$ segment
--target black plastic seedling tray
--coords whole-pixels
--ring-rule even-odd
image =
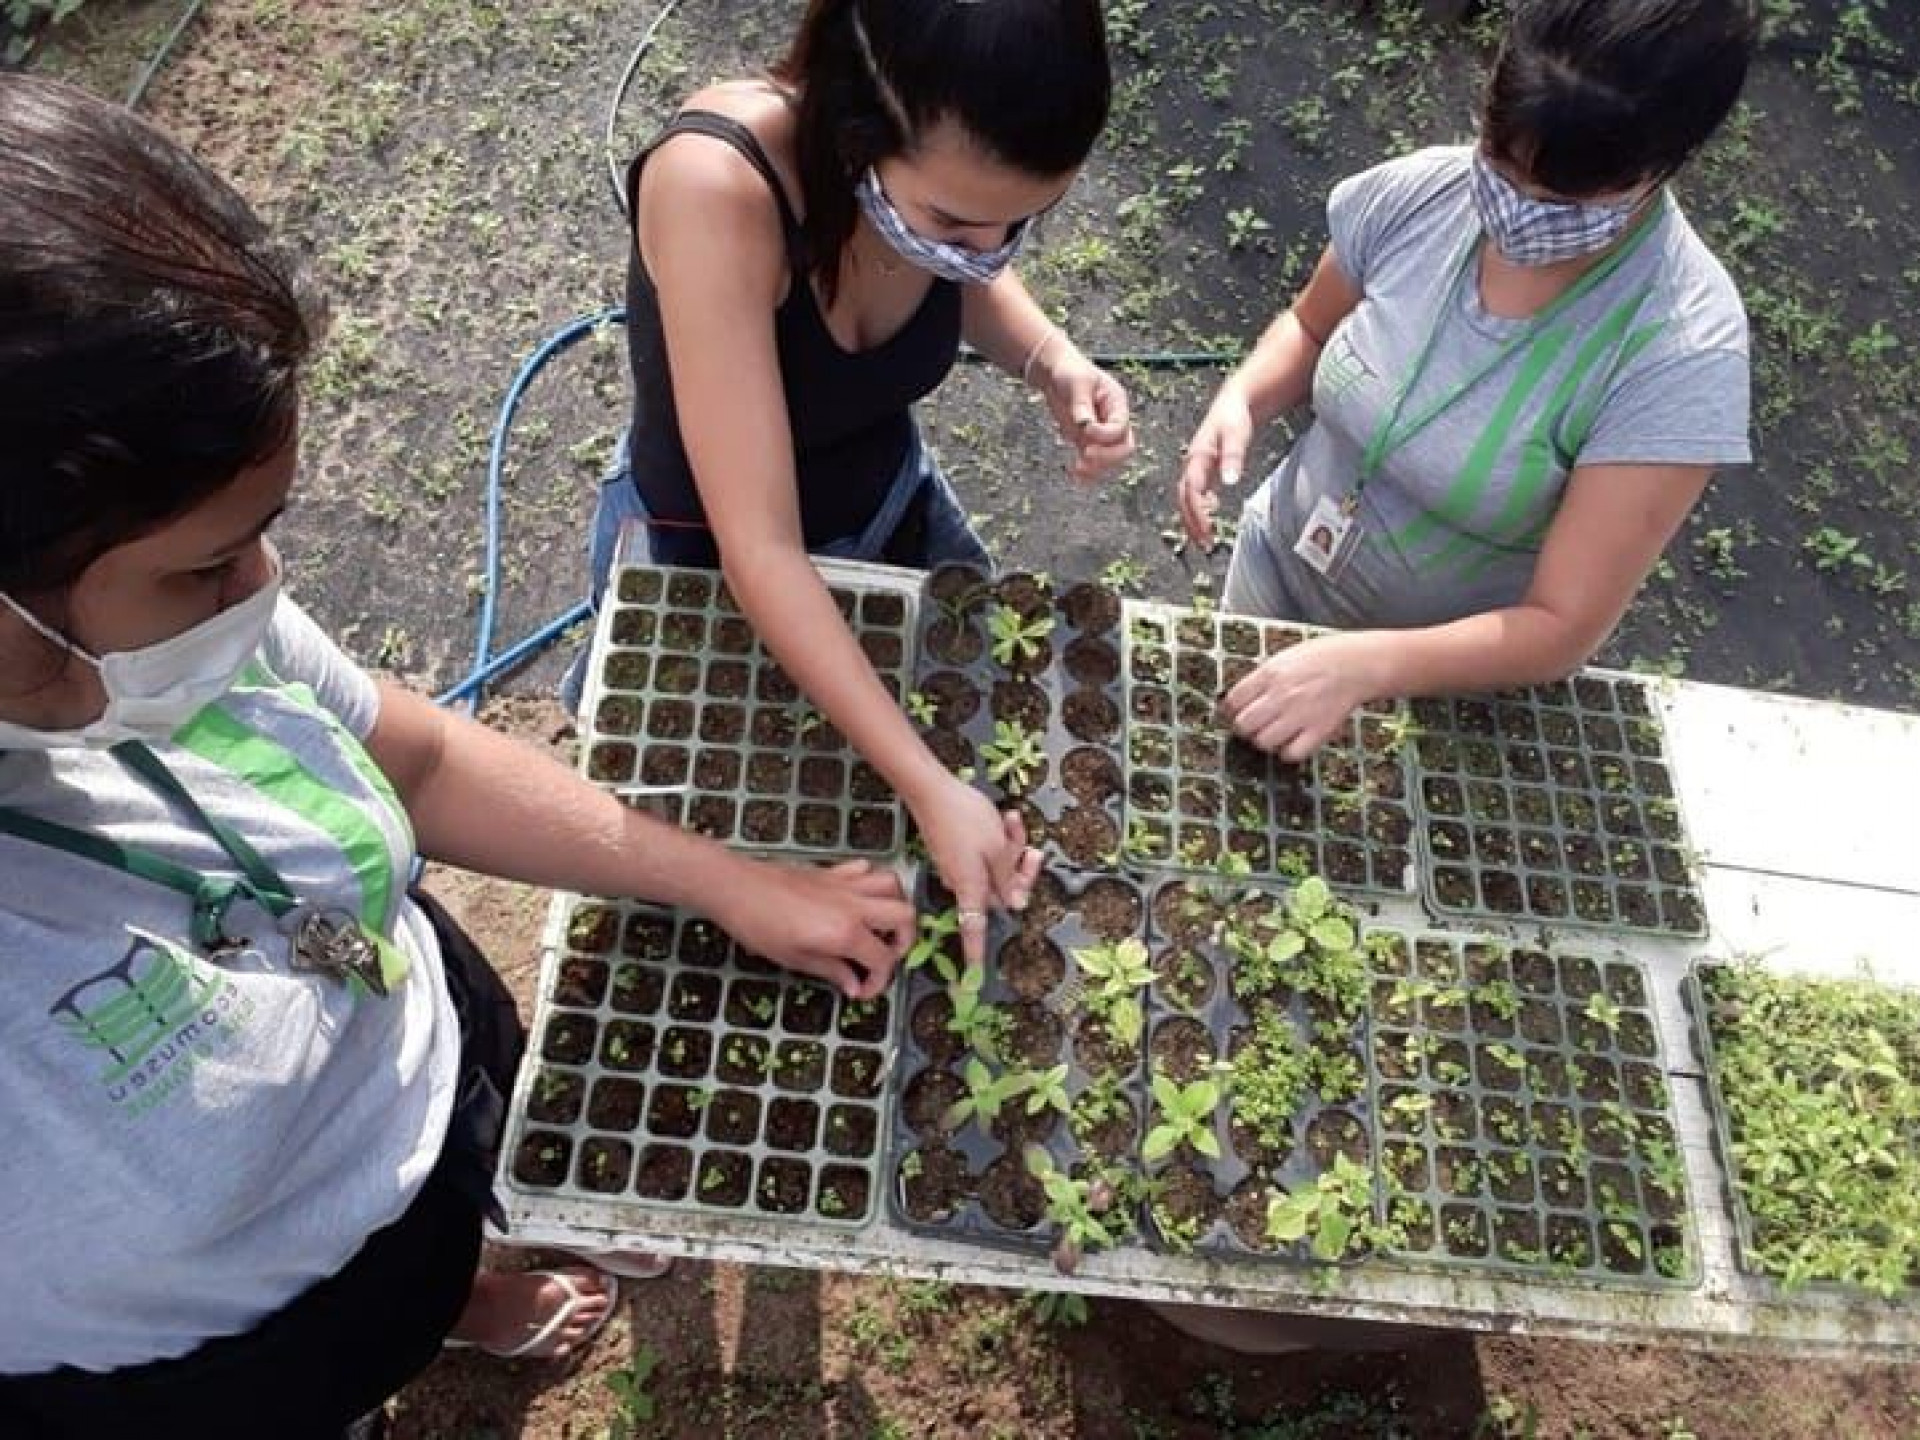
[[[575,899],[542,976],[533,1034],[508,1137],[507,1184],[530,1195],[649,1209],[773,1217],[795,1225],[862,1227],[878,1212],[885,1084],[897,1025],[891,996],[860,1003],[745,954],[709,921],[645,906]]]
[[[1338,1153],[1371,1170],[1365,1059],[1365,1006],[1342,1016],[1322,1000],[1285,986],[1253,990],[1222,939],[1229,925],[1251,936],[1270,937],[1269,917],[1286,913],[1287,895],[1194,877],[1161,880],[1152,891],[1150,918],[1155,981],[1150,990],[1148,1069],[1183,1084],[1214,1074],[1224,1079],[1211,1126],[1220,1156],[1209,1158],[1186,1146],[1150,1170],[1157,1195],[1149,1207],[1150,1233],[1156,1248],[1234,1261],[1315,1265],[1309,1241],[1277,1242],[1267,1237],[1267,1203],[1276,1196],[1311,1186]],[[1278,1129],[1248,1123],[1223,1071],[1252,1044],[1256,1015],[1281,1016],[1299,1052],[1325,1049],[1349,1058],[1353,1092],[1329,1100],[1303,1084],[1288,1121]]]
[[[1647,1287],[1693,1287],[1699,1272],[1665,1070],[1643,967],[1628,960],[1522,946],[1491,937],[1374,927],[1368,936],[1373,965],[1371,1047],[1376,1138],[1389,1220],[1405,1233],[1400,1258]]]
[[[1690,968],[1684,990],[1694,1040],[1706,1071],[1713,1131],[1734,1224],[1737,1263],[1743,1272],[1775,1285],[1784,1285],[1783,1266],[1768,1263],[1761,1240],[1763,1227],[1749,1198],[1749,1187],[1767,1183],[1744,1166],[1734,1140],[1745,1128],[1724,1067],[1726,1046],[1747,1018],[1739,967],[1701,960]],[[1767,1074],[1805,1093],[1833,1065],[1836,1055],[1810,1053],[1804,1044],[1796,1045],[1791,1012],[1773,1014],[1763,1020]],[[1805,1006],[1828,1009],[1847,1000],[1835,991],[1861,991],[1870,981],[1768,976],[1769,988]],[[1879,993],[1910,1016],[1903,1036],[1894,1040],[1895,1064],[1907,1085],[1920,1084],[1920,994],[1882,989]],[[1886,1237],[1873,1233],[1910,1199],[1897,1176],[1882,1180],[1883,1201],[1873,1206],[1874,1214],[1852,1217],[1852,1237],[1864,1251],[1886,1253]],[[1799,1186],[1804,1213],[1798,1225],[1775,1227],[1799,1233],[1835,1234],[1831,1193],[1803,1172],[1790,1178]],[[1831,1272],[1808,1276],[1795,1286],[1858,1299],[1877,1293],[1835,1277]],[[1830,1163],[1855,1185],[1874,1173],[1873,1164],[1839,1150],[1830,1154]],[[1920,1272],[1914,1272],[1903,1289],[1876,1297],[1911,1303],[1920,1296]],[[1905,1126],[1908,1154],[1920,1140],[1920,1117],[1910,1117]],[[1777,1236],[1791,1243],[1794,1233]]]
[[[1058,1234],[1045,1214],[1045,1197],[1026,1160],[1027,1146],[1043,1148],[1056,1170],[1075,1175],[1133,1166],[1142,1112],[1138,1045],[1121,1045],[1082,1009],[1076,950],[1140,937],[1145,919],[1140,887],[1119,876],[1045,871],[1025,914],[992,916],[982,1000],[1007,1016],[1005,1032],[984,1059],[951,1026],[953,1006],[937,959],[908,970],[901,993],[905,1019],[893,1084],[891,1215],[910,1232],[1029,1252],[1047,1252]],[[1067,1115],[1048,1108],[1030,1115],[1026,1096],[1016,1097],[989,1123],[970,1116],[955,1126],[945,1114],[967,1091],[962,1077],[969,1061],[979,1061],[994,1076],[1066,1066]],[[921,910],[928,917],[950,912],[950,897],[922,891]],[[958,973],[962,963],[957,934],[949,936],[940,951],[948,971]]]
[[[1405,715],[1396,704],[1371,705],[1353,717],[1344,731],[1304,764],[1294,765],[1261,752],[1236,739],[1222,717],[1220,697],[1265,658],[1307,638],[1308,632],[1292,626],[1130,601],[1125,605],[1126,823],[1127,855],[1136,864],[1210,874],[1229,864],[1254,877],[1278,880],[1318,873],[1343,891],[1402,896],[1414,887],[1414,820],[1404,745]]]
[[[1426,900],[1436,916],[1492,917],[1516,923],[1575,924],[1659,935],[1702,936],[1705,914],[1666,751],[1664,731],[1641,681],[1593,673],[1558,684],[1506,694],[1413,701],[1418,811],[1428,860],[1422,876]]]
[[[615,571],[583,712],[582,768],[590,779],[671,820],[720,839],[766,851],[893,856],[905,846],[904,810],[880,774],[854,752],[835,727],[813,709],[757,639],[716,572],[627,565]],[[848,568],[827,573],[831,591],[883,683],[896,695],[904,694],[919,598],[910,580]]]
[[[1111,867],[1119,856],[1121,833],[1119,599],[1110,589],[1089,582],[1058,593],[1039,576],[1017,571],[992,579],[968,566],[945,566],[930,575],[922,605],[913,705],[930,748],[952,771],[967,775],[994,800],[1022,812],[1031,839],[1054,862],[1075,868]],[[1030,628],[1025,642],[996,653],[995,615],[1017,616]],[[1032,765],[1025,773],[993,773],[1022,735],[1030,741]]]

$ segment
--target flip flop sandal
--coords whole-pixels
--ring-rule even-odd
[[[571,1274],[557,1269],[543,1269],[525,1273],[550,1279],[562,1289],[568,1297],[545,1322],[519,1343],[511,1346],[498,1346],[449,1338],[444,1343],[446,1349],[476,1349],[494,1357],[508,1360],[527,1359],[569,1358],[583,1351],[607,1324],[617,1310],[620,1298],[618,1280],[611,1277],[606,1309],[597,1322],[571,1343],[564,1357],[556,1357],[554,1353],[562,1333],[582,1305],[592,1303],[597,1297],[583,1291]]]
[[[629,1280],[646,1281],[662,1278],[672,1270],[674,1263],[673,1257],[653,1254],[641,1251],[608,1249],[571,1251],[581,1260],[610,1275]]]

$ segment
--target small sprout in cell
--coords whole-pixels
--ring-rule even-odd
[[[1142,1158],[1150,1163],[1163,1159],[1184,1143],[1200,1154],[1217,1159],[1221,1154],[1220,1144],[1212,1126],[1213,1116],[1221,1098],[1220,1086],[1216,1081],[1204,1078],[1181,1085],[1166,1074],[1155,1074],[1150,1085],[1159,1121],[1149,1129],[1141,1151]]]
[[[978,1122],[983,1128],[997,1118],[1004,1106],[1024,1093],[1027,1077],[1019,1073],[996,1075],[976,1055],[968,1059],[961,1072],[967,1092],[944,1112],[943,1123],[950,1129],[958,1129],[970,1120]]]
[[[943,982],[951,985],[959,976],[954,960],[946,953],[946,942],[960,932],[959,908],[954,907],[932,914],[924,914],[919,917],[917,937],[903,963],[908,970],[920,969],[930,963]]]
[[[1584,1009],[1586,1017],[1602,1027],[1611,1035],[1617,1035],[1622,1017],[1621,1007],[1609,998],[1604,992],[1596,991],[1587,1000]]]
[[[1342,1153],[1335,1155],[1332,1166],[1317,1177],[1313,1184],[1270,1199],[1266,1220],[1266,1233],[1271,1240],[1289,1243],[1307,1239],[1313,1257],[1324,1262],[1337,1261],[1372,1241],[1373,1180],[1369,1170]]]
[[[1069,1068],[1065,1063],[1043,1071],[1025,1072],[1028,1088],[1026,1103],[1026,1114],[1036,1116],[1047,1110],[1052,1110],[1062,1115],[1069,1115],[1072,1103],[1067,1088]]]
[[[1103,1019],[1114,1038],[1129,1046],[1138,1040],[1145,1023],[1140,995],[1154,979],[1150,955],[1145,944],[1134,936],[1073,951],[1073,958],[1081,973],[1093,983],[1084,1000],[1087,1010]]]
[[[997,603],[989,613],[988,622],[993,657],[1000,665],[1013,665],[1015,660],[1035,660],[1054,627],[1054,616],[1049,610],[1028,621],[1015,608]]]
[[[931,699],[919,690],[915,689],[909,692],[905,698],[905,706],[910,717],[918,724],[925,727],[932,727],[937,721],[937,711]]]
[[[1017,722],[997,719],[994,724],[994,738],[981,746],[981,757],[986,763],[988,778],[1012,791],[1025,791],[1036,775],[1045,769],[1046,759],[1042,737]]]

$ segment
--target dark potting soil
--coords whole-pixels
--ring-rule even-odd
[[[1064,704],[1064,721],[1067,729],[1078,740],[1093,742],[1109,740],[1119,732],[1120,715],[1118,707],[1108,695],[1096,689],[1080,688],[1069,694]]]
[[[1091,868],[1111,860],[1118,848],[1120,836],[1117,822],[1103,810],[1084,804],[1071,806],[1051,829],[1070,863],[1078,867]]]
[[[922,1223],[935,1223],[949,1218],[971,1192],[970,1179],[965,1161],[958,1153],[943,1145],[928,1145],[915,1150],[902,1162],[900,1188],[903,1208],[910,1217]]]
[[[1183,1085],[1200,1078],[1217,1057],[1208,1028],[1197,1021],[1183,1016],[1161,1022],[1154,1028],[1150,1044],[1152,1065],[1155,1073],[1163,1073]]]
[[[1104,877],[1090,881],[1079,896],[1078,907],[1082,924],[1094,936],[1105,941],[1117,941],[1138,930],[1142,917],[1142,902],[1139,892],[1125,881]]]
[[[1009,1153],[994,1162],[980,1177],[977,1192],[982,1207],[1000,1228],[1015,1231],[1024,1231],[1037,1226],[1045,1212],[1045,1196],[1039,1181],[1029,1173],[1020,1157]]]

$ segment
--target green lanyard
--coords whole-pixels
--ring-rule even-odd
[[[1412,370],[1400,388],[1382,425],[1378,427],[1363,453],[1357,483],[1344,505],[1351,514],[1362,492],[1390,456],[1411,441],[1439,417],[1539,336],[1545,327],[1616,272],[1652,232],[1654,220],[1665,212],[1667,198],[1663,191],[1658,204],[1643,217],[1620,247],[1584,274],[1574,285],[1554,300],[1466,378],[1403,425],[1399,417],[1430,362],[1439,335],[1483,237],[1477,231],[1466,243]]]
[[[229,948],[236,942],[224,932],[225,915],[237,898],[249,898],[278,920],[294,910],[299,903],[277,871],[232,827],[210,816],[144,743],[132,740],[112,747],[110,753],[136,775],[199,822],[243,872],[240,878],[211,877],[153,852],[0,806],[0,832],[100,863],[179,892],[192,902],[190,937],[203,951]]]
[[[406,975],[406,959],[391,943],[342,912],[319,910],[303,905],[273,866],[236,829],[210,815],[145,743],[131,740],[114,746],[108,753],[154,790],[192,817],[217,843],[243,874],[238,877],[211,877],[142,847],[125,844],[0,806],[0,832],[83,858],[179,892],[191,902],[190,940],[210,955],[240,947],[244,943],[225,932],[225,917],[236,900],[246,897],[280,922],[290,935],[296,965],[384,995]]]

